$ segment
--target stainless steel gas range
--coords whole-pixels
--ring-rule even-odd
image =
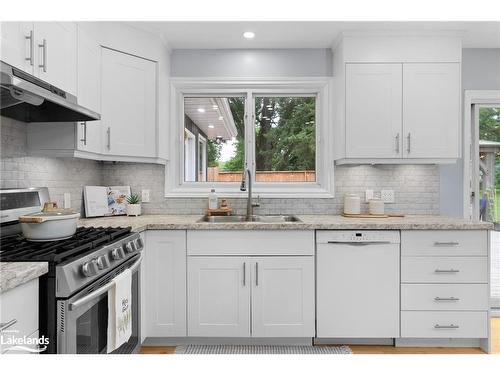
[[[108,292],[112,286],[112,279],[126,269],[132,270],[132,337],[112,353],[132,353],[138,351],[140,343],[140,268],[142,256],[143,243],[138,233],[132,233],[130,228],[79,228],[73,237],[65,240],[42,242],[29,242],[14,229],[17,225],[16,220],[2,220],[2,234],[0,252],[0,261],[5,262],[39,261],[48,262],[50,271],[40,279],[39,304],[39,332],[50,340],[46,353],[83,353],[88,354],[107,353],[108,301]],[[12,218],[10,214],[15,211],[16,215],[32,213],[34,207],[41,206],[48,197],[46,187],[37,189],[16,189],[0,190],[1,216]]]

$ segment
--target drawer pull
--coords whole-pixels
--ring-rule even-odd
[[[456,273],[460,272],[459,270],[451,269],[445,270],[439,269],[437,269],[436,268],[435,273]]]
[[[0,323],[0,332],[2,332],[8,328],[14,325],[18,322],[17,319],[13,319],[8,322],[4,323]]]
[[[454,297],[446,297],[448,298],[442,297],[436,297],[433,299],[437,302],[446,301],[458,301],[461,299]]]
[[[448,325],[443,325],[437,324],[433,327],[436,329],[458,329],[459,327],[460,326],[452,324]]]
[[[434,241],[434,246],[458,246],[459,244],[459,242],[451,241],[453,242],[440,242],[436,241],[435,243]]]

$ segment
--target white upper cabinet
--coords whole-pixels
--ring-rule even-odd
[[[96,39],[87,31],[78,25],[77,74],[77,94],[78,104],[99,113],[101,112],[101,48]],[[96,153],[102,152],[102,125],[100,121],[90,121],[78,123],[78,133],[77,146],[78,150]]]
[[[35,22],[33,27],[34,31],[35,45],[34,44],[36,62],[34,71],[36,76],[45,81],[76,96],[77,78],[76,80],[77,68],[76,58],[77,50],[77,30],[76,23],[72,22]]]
[[[403,64],[403,129],[405,140],[404,154],[406,158],[458,158],[460,154],[460,68],[458,63],[429,63],[425,64]]]
[[[75,95],[77,86],[77,65],[76,61],[77,47],[77,33],[76,23],[72,22],[1,22],[1,42],[2,46],[1,59],[7,63],[39,78],[63,90]]]
[[[401,122],[402,68],[401,64],[346,64],[346,158],[390,158],[401,157]]]
[[[102,48],[102,62],[101,66],[102,72],[101,95],[102,105],[101,120],[104,137],[104,154],[134,157],[156,157],[156,119],[157,115],[156,106],[156,63],[152,61],[109,49]]]
[[[0,51],[1,55],[1,60],[9,64],[30,74],[33,74],[35,61],[34,60],[34,43],[33,24],[28,22],[1,22],[0,28],[1,36],[1,47]]]

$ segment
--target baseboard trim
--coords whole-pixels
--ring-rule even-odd
[[[194,344],[205,345],[282,345],[305,346],[313,346],[313,338],[232,338],[196,337],[147,337],[142,344],[142,346],[173,346]]]
[[[468,338],[397,338],[395,341],[395,346],[398,347],[480,347],[480,339]]]
[[[337,344],[348,345],[377,345],[390,346],[394,346],[394,338],[314,338],[314,344],[323,345],[321,344],[328,345],[333,345]]]

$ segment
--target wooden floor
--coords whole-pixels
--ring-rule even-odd
[[[485,354],[478,348],[427,348],[405,347],[380,346],[358,345],[349,345],[354,354]],[[500,354],[500,318],[493,318],[491,321],[492,353],[495,354]],[[145,354],[175,354],[175,346],[149,346],[147,347],[142,347],[140,353]]]

